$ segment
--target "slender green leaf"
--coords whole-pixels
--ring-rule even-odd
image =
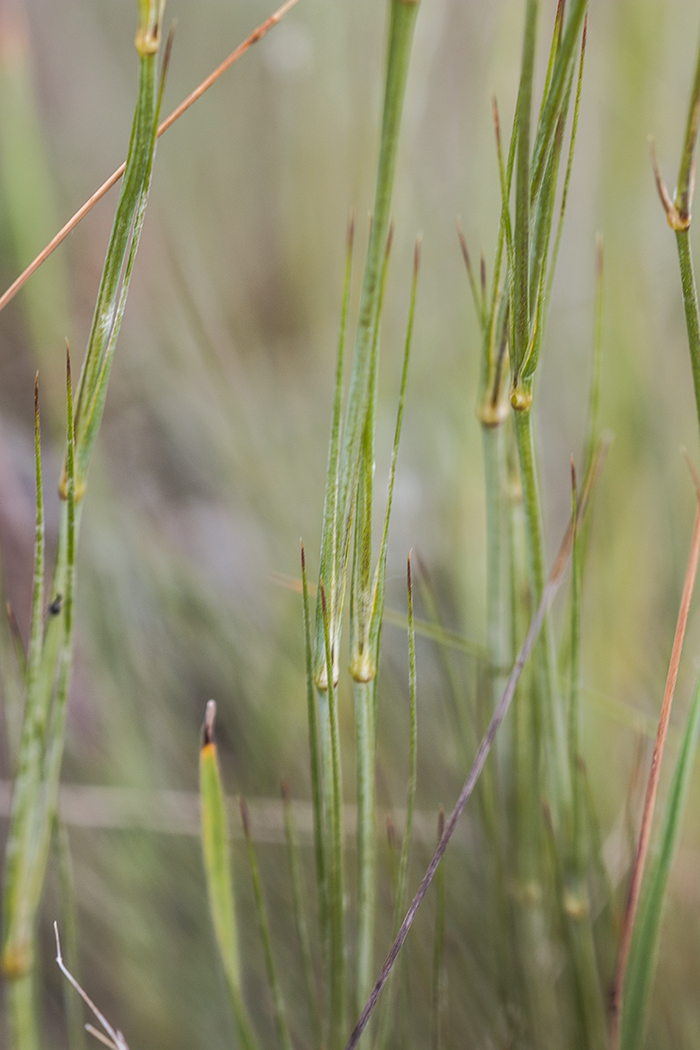
[[[207,704],[200,754],[200,796],[202,849],[210,912],[217,944],[228,986],[238,1033],[245,1050],[255,1050],[256,1042],[242,997],[238,942],[233,885],[230,861],[229,828],[226,801],[223,790],[214,733],[216,705],[212,699]]]
[[[642,1046],[648,1015],[652,988],[658,954],[664,907],[670,872],[677,850],[700,729],[700,678],[694,692],[662,824],[659,851],[648,871],[645,892],[635,925],[625,981],[620,1042],[621,1050],[636,1050]]]

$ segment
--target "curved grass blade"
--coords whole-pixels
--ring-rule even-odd
[[[317,704],[313,680],[313,666],[311,625],[305,554],[303,542],[301,548],[301,563],[305,652],[305,662],[307,693],[307,714],[309,741],[313,816],[315,866],[319,906],[319,914],[322,944],[325,954],[329,939],[327,867],[324,837],[324,805],[323,789]]]
[[[645,893],[635,926],[626,977],[620,1043],[622,1050],[634,1050],[643,1044],[658,953],[664,906],[671,867],[677,850],[700,729],[700,679],[698,679],[691,704],[663,821],[659,851],[650,868]]]
[[[678,672],[689,612],[700,556],[700,487],[698,487],[696,516],[667,678],[647,786],[639,836],[631,875],[626,909],[622,929],[617,965],[611,995],[610,1042],[611,1050],[616,1050],[620,1044],[621,1024],[625,978],[640,895],[642,879],[651,835],[652,824],[663,756]]]

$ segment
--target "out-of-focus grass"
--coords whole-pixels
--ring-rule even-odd
[[[285,775],[295,796],[308,796],[300,597],[272,582],[272,572],[297,575],[298,535],[317,550],[347,213],[354,208],[363,251],[381,90],[384,7],[371,0],[302,0],[299,6],[160,142],[149,215],[125,321],[83,529],[75,674],[64,781],[153,787],[196,787],[197,733],[206,699],[216,697],[224,780],[251,795],[275,795]],[[652,131],[666,177],[675,170],[695,41],[696,5],[616,0],[592,5],[578,148],[537,400],[537,437],[543,461],[547,548],[551,552],[569,514],[568,458],[581,452],[592,337],[596,229],[605,235],[602,422],[617,433],[596,503],[582,611],[584,684],[649,714],[661,695],[692,517],[692,494],[678,447],[697,453],[696,425],[674,248],[653,186],[646,139]],[[403,608],[405,553],[413,544],[430,570],[446,625],[484,641],[483,485],[476,405],[479,345],[455,233],[458,212],[471,246],[490,250],[499,204],[489,98],[495,90],[503,116],[512,113],[520,58],[522,3],[423,0],[397,174],[392,275],[409,274],[415,230],[424,231],[421,289],[389,551],[388,604]],[[137,1045],[224,1046],[231,1034],[216,968],[197,842],[175,836],[70,829],[80,910],[83,969],[103,1010]],[[24,241],[9,222],[10,195],[0,196],[0,276],[4,286],[123,157],[133,100],[133,10],[127,5],[25,0],[35,115],[55,203]],[[32,539],[31,376],[41,366],[45,407],[61,419],[63,339],[83,345],[112,213],[107,203],[96,210],[49,265],[64,271],[69,301],[38,320],[27,288],[0,318],[0,536],[11,599],[26,632]],[[672,883],[649,1039],[657,1046],[697,1045],[697,844],[688,828]],[[464,887],[485,878],[476,849],[447,856],[447,965],[451,990],[469,977],[474,997],[450,996],[447,1025],[467,1043],[490,1006],[482,918],[464,902]],[[168,15],[180,19],[165,104],[176,102],[270,11],[264,1],[169,0]],[[433,643],[418,639],[420,719],[418,805],[449,804],[461,781],[460,750],[450,738],[447,693]],[[379,721],[380,805],[402,804],[408,734],[404,634],[387,626]],[[584,700],[584,749],[605,835],[615,825],[633,766],[637,736]],[[396,391],[409,284],[390,281],[385,310],[378,449],[389,448],[395,412],[381,396]],[[259,846],[273,926],[283,981],[297,972],[284,847]],[[468,704],[475,703],[475,661],[459,655],[454,664]],[[409,963],[410,990],[430,986],[430,951]],[[245,913],[251,913],[252,893],[241,853],[236,874]],[[262,977],[263,965],[252,921],[241,936]],[[352,723],[350,696],[340,694],[341,720]],[[46,977],[60,996],[47,940]],[[428,915],[418,939],[433,942]],[[689,651],[699,626],[691,613]]]

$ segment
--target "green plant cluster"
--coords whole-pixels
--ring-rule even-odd
[[[470,724],[452,666],[453,651],[465,642],[442,628],[430,584],[410,553],[407,560],[408,724],[405,817],[399,830],[390,825],[388,866],[381,859],[378,760],[383,626],[392,615],[386,607],[388,542],[420,292],[421,238],[416,241],[385,500],[377,519],[375,504],[382,324],[393,242],[392,202],[404,103],[421,2],[389,0],[385,77],[373,206],[359,304],[353,306],[354,221],[349,222],[316,591],[302,543],[299,574],[304,634],[313,863],[305,863],[289,784],[283,787],[281,809],[298,980],[292,981],[278,938],[277,909],[269,907],[251,807],[239,801],[244,850],[234,843],[215,736],[216,703],[206,704],[199,769],[201,851],[211,924],[240,1046],[255,1050],[274,1037],[282,1050],[301,1045],[327,1050],[432,1044],[632,1050],[645,1045],[665,902],[683,819],[700,725],[700,682],[695,688],[649,857],[660,769],[700,548],[700,523],[696,526],[643,812],[621,885],[613,885],[587,767],[582,725],[581,619],[591,536],[590,511],[610,440],[600,427],[603,253],[598,245],[593,361],[581,474],[571,465],[570,519],[557,557],[548,571],[533,416],[538,402],[537,381],[574,168],[587,46],[588,0],[559,1],[554,15],[546,67],[538,77],[539,1],[526,0],[517,102],[509,135],[493,102],[500,213],[490,281],[483,258],[475,268],[461,227],[459,234],[481,340],[481,373],[477,410],[482,438],[486,517],[486,646],[476,648],[481,704]],[[70,852],[58,805],[75,637],[77,553],[89,468],[103,416],[111,367],[146,212],[169,49],[161,56],[165,0],[139,0],[136,39],[139,67],[138,95],[125,171],[79,382],[73,387],[67,354],[66,450],[59,484],[60,520],[53,576],[47,566],[38,379],[35,388],[36,529],[30,639],[26,654],[15,631],[23,695],[3,875],[3,966],[7,1044],[11,1050],[37,1050],[44,1045],[38,939],[51,859],[65,876],[67,964],[58,948],[59,964],[73,988],[68,1000],[71,1045],[81,1046],[81,997],[103,1028],[102,1042],[126,1050],[125,1040],[87,997],[75,975],[81,940],[70,877]],[[416,634],[436,639],[452,694],[464,786],[450,814],[434,812],[438,843],[430,861],[415,860],[421,696]],[[468,1034],[450,1028],[448,939],[450,908],[444,856],[468,805],[484,942],[468,997],[479,1013]],[[700,319],[689,235],[700,100],[699,57],[673,200],[656,172],[660,200],[676,236],[691,362],[700,419]],[[419,1004],[429,1016],[414,1021],[406,940],[428,893],[435,901]],[[247,959],[249,929],[242,923],[238,866],[246,854],[262,962],[258,975]],[[565,611],[552,614],[552,600],[567,579]],[[354,732],[340,704],[345,695],[352,696]],[[355,787],[356,829],[349,827],[350,783]],[[274,1021],[274,1034],[260,1035],[266,1009]],[[428,615],[416,619],[414,587]],[[394,942],[381,966],[387,927]],[[289,1009],[290,985],[304,991]],[[423,874],[411,900],[412,875]]]

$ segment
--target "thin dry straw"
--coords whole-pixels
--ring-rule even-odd
[[[683,644],[700,554],[700,480],[689,461],[697,494],[698,502],[691,545],[669,668],[649,774],[639,837],[632,873],[623,925],[617,967],[611,995],[610,1034],[610,1045],[613,1050],[619,1045],[624,982],[650,837],[663,756]]]
[[[544,587],[540,603],[511,672],[502,697],[476,755],[473,764],[434,854],[384,963],[368,1000],[344,1050],[355,1050],[411,927],[420,906],[434,876],[463,810],[472,793],[492,745],[497,731],[507,712],[526,662],[535,644],[551,603],[560,583],[571,553],[573,542],[573,527],[569,523],[548,579]],[[593,487],[599,475],[609,444],[608,439],[601,442],[598,454],[586,481],[579,507],[578,522],[582,520]]]
[[[123,1034],[119,1031],[114,1029],[64,964],[62,956],[58,925],[54,921],[54,929],[57,953],[56,961],[61,971],[69,982],[84,1001],[107,1033],[107,1037],[90,1025],[86,1025],[87,1030],[106,1045],[116,1050],[128,1050]]]
[[[158,138],[196,101],[240,58],[259,40],[267,34],[299,0],[287,0],[284,4],[261,24],[188,96],[160,124],[157,133]],[[61,229],[32,262],[17,278],[0,297],[0,311],[8,304],[24,284],[89,212],[121,178],[125,170],[125,161],[85,203]]]

